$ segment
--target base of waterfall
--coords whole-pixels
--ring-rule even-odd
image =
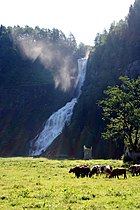
[[[77,98],[74,98],[63,107],[51,115],[49,119],[47,121],[41,133],[36,138],[32,140],[30,147],[30,150],[29,155],[32,156],[36,156],[42,154],[49,146],[54,140],[57,137],[61,134],[65,125],[69,125],[75,104],[77,103]]]

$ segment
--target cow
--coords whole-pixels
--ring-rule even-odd
[[[116,179],[116,176],[119,180],[119,175],[124,175],[124,179],[127,178],[126,173],[126,169],[124,168],[116,168],[115,170],[114,168],[109,176],[109,178],[115,177]]]
[[[83,165],[85,166],[81,166],[81,177],[86,177],[84,176],[88,177],[90,172],[90,167],[87,165]]]
[[[95,174],[98,175],[100,172],[100,166],[98,165],[94,165],[96,166],[93,166],[89,174],[89,177],[93,177],[91,176]]]
[[[136,173],[137,176],[139,174],[140,176],[140,164],[133,164],[135,165],[131,165],[129,168],[129,170],[132,174],[133,177]]]
[[[105,173],[106,175],[107,178],[111,173],[112,169],[112,166],[108,165],[103,165],[105,166],[101,166],[101,173]]]
[[[75,175],[78,179],[81,175],[82,178],[86,176],[88,177],[88,176],[90,172],[90,167],[87,165],[79,165],[81,166],[77,166],[75,167],[70,169],[69,172],[70,173],[75,173]]]
[[[136,170],[136,175],[138,175],[139,174],[140,176],[140,168],[139,166]]]

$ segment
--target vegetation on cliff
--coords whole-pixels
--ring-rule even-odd
[[[116,142],[110,141],[104,141],[101,136],[105,126],[105,122],[102,119],[101,109],[98,105],[98,101],[103,99],[104,95],[104,91],[108,86],[112,86],[116,85],[120,83],[119,78],[121,76],[127,76],[134,79],[140,75],[140,0],[136,0],[134,4],[130,7],[129,12],[125,20],[121,20],[117,23],[113,22],[110,27],[109,31],[104,30],[102,34],[97,34],[95,40],[95,44],[90,53],[87,66],[87,71],[86,78],[81,97],[80,96],[79,102],[75,108],[72,123],[69,129],[66,129],[66,134],[64,133],[62,138],[65,140],[65,145],[69,145],[69,150],[65,153],[78,157],[83,157],[83,146],[91,147],[92,145],[93,151],[93,157],[99,158],[100,157],[109,158],[107,157],[118,158],[124,153],[124,148],[123,139],[119,139],[121,140]],[[62,149],[63,154],[64,153],[65,149]]]
[[[26,155],[28,145],[28,141],[36,136],[42,127],[48,116],[66,103],[73,96],[75,89],[75,80],[77,73],[77,59],[85,54],[86,46],[81,43],[77,46],[75,38],[71,33],[67,38],[65,34],[57,29],[42,29],[38,27],[32,28],[28,26],[23,27],[17,26],[5,28],[2,24],[0,27],[0,115],[1,119],[0,124],[1,131],[0,132],[0,156]]]

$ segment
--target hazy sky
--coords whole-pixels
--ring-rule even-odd
[[[101,33],[105,29],[109,29],[110,25],[114,20],[117,22],[127,16],[129,9],[130,5],[134,3],[135,0],[0,0],[0,24],[7,26],[11,26],[18,25],[23,26],[27,25],[33,27],[37,26],[37,25],[41,28],[50,28],[48,29],[56,28],[63,31],[67,36],[71,32],[75,37],[78,43],[81,42],[88,44],[93,45],[95,37],[98,32]]]

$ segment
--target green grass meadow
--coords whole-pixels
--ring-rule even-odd
[[[114,178],[106,178],[104,174],[91,177],[79,178],[77,179],[73,173],[69,173],[69,169],[77,165],[84,164],[89,164],[91,168],[95,164],[105,165],[103,164],[109,164],[113,166],[113,168],[122,166],[123,164],[121,160],[51,160],[43,158],[0,158],[0,210],[17,210],[32,209],[59,210],[101,210],[105,209],[110,210],[116,209],[127,210],[140,209],[140,176],[132,176],[127,170],[127,180],[120,176],[120,179]]]

